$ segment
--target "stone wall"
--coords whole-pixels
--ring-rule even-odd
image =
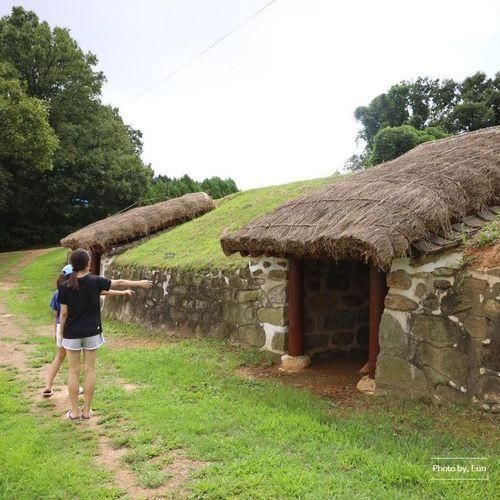
[[[368,306],[368,266],[360,262],[350,261],[342,261],[334,262],[314,260],[307,260],[304,266],[304,318],[305,348],[309,355],[327,351],[339,350],[348,351],[355,349],[367,350],[368,340],[369,311]]]
[[[288,263],[286,259],[263,258],[237,270],[227,271],[219,270],[208,273],[192,272],[170,272],[166,270],[156,270],[121,267],[115,263],[106,261],[105,276],[114,279],[150,279],[154,282],[151,290],[136,290],[136,294],[130,299],[115,297],[105,300],[103,311],[108,316],[157,328],[179,335],[204,337],[208,336],[261,348],[277,353],[283,353],[286,347],[287,323],[287,279]]]
[[[378,392],[393,392],[414,397],[429,397],[442,402],[474,403],[494,412],[500,412],[500,268],[482,271],[461,267],[462,253],[450,252],[416,262],[407,258],[395,260],[387,277],[389,291],[385,301],[385,308],[380,327],[380,353],[377,361],[376,382]]]

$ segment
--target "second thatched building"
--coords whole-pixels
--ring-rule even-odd
[[[153,235],[200,216],[215,208],[214,202],[205,192],[187,194],[183,196],[151,205],[134,208],[124,212],[113,215],[93,223],[66,236],[60,242],[62,246],[72,249],[83,248],[89,251],[92,255],[91,270],[94,274],[104,274],[104,267],[109,264],[113,256]],[[103,257],[108,257],[103,263]]]

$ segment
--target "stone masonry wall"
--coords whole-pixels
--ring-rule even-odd
[[[368,343],[369,321],[368,296],[368,266],[360,262],[350,261],[331,262],[315,260],[305,261],[304,272],[304,320],[305,348],[309,355],[332,350],[338,350],[349,351],[353,349],[362,349],[367,350]]]
[[[263,258],[240,269],[231,271],[216,271],[208,273],[184,272],[171,272],[163,270],[139,269],[119,266],[115,263],[106,262],[105,275],[113,279],[153,279],[152,290],[136,290],[136,294],[129,299],[116,297],[105,300],[103,311],[106,315],[126,321],[144,324],[151,327],[164,329],[178,335],[218,338],[265,349],[277,353],[283,353],[287,344],[287,313],[286,300],[288,261],[284,259]]]
[[[483,271],[460,267],[462,253],[451,252],[416,263],[407,258],[395,260],[387,277],[389,291],[385,301],[385,308],[380,327],[380,353],[377,361],[376,382],[378,392],[393,392],[413,397],[429,397],[442,402],[474,403],[486,410],[500,412],[500,268]]]

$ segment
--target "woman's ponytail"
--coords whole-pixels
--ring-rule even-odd
[[[70,277],[67,283],[68,288],[74,289],[77,290],[79,289],[79,285],[78,283],[76,271],[72,271],[74,272],[70,275]]]
[[[90,255],[86,250],[82,249],[77,249],[71,253],[70,258],[70,262],[72,266],[73,270],[67,283],[67,287],[78,291],[79,287],[77,275],[77,272],[85,269],[88,265],[90,261]]]

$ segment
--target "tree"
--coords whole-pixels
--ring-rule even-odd
[[[209,194],[212,198],[216,199],[221,198],[234,193],[238,191],[236,184],[233,179],[229,178],[225,179],[224,180],[217,176],[205,179],[201,184],[201,189]]]
[[[443,138],[447,136],[441,129],[430,127],[421,131],[409,125],[404,125],[397,127],[386,127],[380,130],[375,136],[373,140],[373,145],[369,162],[370,166],[394,159],[420,144],[428,141]]]
[[[58,144],[58,140],[48,122],[48,115],[47,106],[41,101],[35,98],[28,97],[22,89],[13,69],[4,63],[0,63],[0,132],[2,139],[0,146],[0,156],[3,162],[8,162],[9,158],[28,164],[41,171],[52,169],[52,158]]]
[[[184,194],[203,191],[210,195],[213,199],[218,199],[238,191],[236,184],[232,178],[222,179],[216,176],[204,179],[201,183],[194,180],[186,174],[180,178],[171,178],[161,175],[156,176],[153,180],[150,188],[143,198],[141,203],[146,204],[155,203],[176,197]]]
[[[443,116],[446,116],[457,102],[457,93],[458,85],[451,80],[444,80],[425,78],[419,78],[412,82],[404,81],[391,87],[388,92],[375,97],[368,106],[363,106],[356,108],[354,115],[357,120],[361,122],[362,126],[359,136],[371,147],[374,138],[378,131],[386,127],[394,127],[406,124],[418,129],[422,129],[431,126],[439,126]]]
[[[11,65],[16,70],[20,88],[25,89],[27,97],[42,101],[48,113],[48,121],[58,138],[58,148],[53,154],[52,169],[33,172],[23,166],[18,173],[16,190],[7,189],[6,194],[11,200],[5,203],[0,216],[2,222],[0,226],[2,246],[8,238],[11,246],[55,241],[68,232],[138,201],[148,189],[152,176],[152,167],[143,164],[140,157],[142,146],[141,133],[124,124],[117,110],[102,104],[100,98],[104,75],[94,69],[98,59],[91,53],[84,53],[66,29],[56,27],[52,30],[46,22],[40,22],[35,13],[16,6],[10,15],[0,19],[0,60]]]
[[[355,170],[375,164],[381,158],[387,159],[406,151],[409,144],[419,144],[423,137],[408,129],[389,130],[381,136],[377,135],[387,127],[394,128],[410,125],[416,131],[427,131],[431,139],[444,134],[460,133],[500,124],[500,72],[491,80],[483,73],[479,72],[458,83],[448,79],[443,80],[426,78],[419,78],[411,82],[404,81],[392,86],[388,91],[374,98],[368,105],[356,108],[354,115],[362,126],[358,136],[366,145],[365,151],[360,155],[353,155],[346,163],[347,168]],[[378,143],[376,152],[374,152],[376,137]],[[436,135],[437,128],[442,131]],[[391,145],[390,140],[396,141]]]
[[[0,211],[4,211],[11,202],[20,203],[18,193],[20,183],[27,183],[35,176],[51,170],[53,157],[58,144],[57,138],[48,121],[48,114],[46,105],[41,101],[35,98],[26,96],[19,83],[15,70],[4,63],[0,63],[0,135],[2,139],[0,143]]]
[[[96,98],[100,96],[102,84],[105,80],[103,73],[92,69],[97,63],[96,55],[82,51],[67,29],[56,27],[52,30],[47,22],[40,22],[35,12],[25,10],[21,7],[13,7],[11,15],[0,18],[0,55],[2,59],[8,61],[18,70],[21,80],[26,83],[28,95],[34,96],[51,101],[56,101],[62,97],[71,97],[76,108],[81,97]],[[79,99],[75,99],[78,94]]]

